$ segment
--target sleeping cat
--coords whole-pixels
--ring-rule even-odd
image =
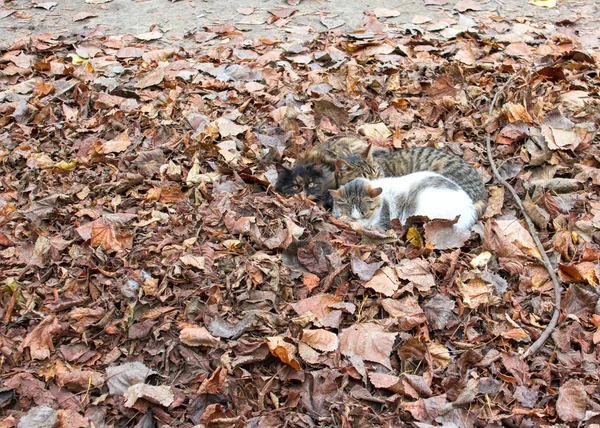
[[[452,220],[459,216],[457,223],[453,227],[469,231],[478,217],[473,201],[466,192],[455,182],[437,173],[429,171],[422,171],[398,177],[391,177],[369,180],[362,178],[357,178],[346,184],[337,190],[330,190],[333,200],[333,207],[332,212],[335,217],[345,217],[358,222],[366,227],[378,226],[386,229],[390,229],[390,220],[399,219],[404,226],[409,218],[417,215],[426,216],[431,219],[438,218]]]
[[[475,205],[478,217],[482,215],[487,206],[488,195],[482,180],[476,170],[468,163],[460,157],[448,152],[433,147],[415,147],[401,149],[391,152],[382,152],[370,149],[365,150],[360,156],[352,155],[336,162],[336,183],[340,185],[347,183],[353,179],[359,177],[370,179],[385,177],[398,177],[421,171],[430,171],[438,173],[451,180],[463,189]]]

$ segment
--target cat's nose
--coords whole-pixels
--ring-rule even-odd
[[[357,220],[361,218],[361,216],[357,209],[353,209],[351,213],[351,218],[355,220]]]

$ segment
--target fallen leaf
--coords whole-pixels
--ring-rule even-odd
[[[98,15],[91,13],[83,11],[75,14],[72,18],[73,22],[76,22],[84,20],[90,18],[97,17]]]
[[[265,342],[266,342],[272,355],[280,359],[284,363],[296,370],[300,370],[300,365],[296,357],[296,346],[290,343],[285,341],[284,337],[280,336],[275,337],[269,337],[265,338]]]
[[[396,17],[401,15],[400,11],[394,9],[378,8],[374,8],[373,11],[374,16],[378,18],[385,18]]]
[[[134,85],[137,89],[142,89],[157,85],[161,83],[164,79],[165,75],[165,70],[162,68],[158,68],[151,71],[141,76]]]
[[[219,339],[211,335],[205,327],[187,327],[182,329],[179,336],[179,340],[183,343],[189,346],[203,346],[216,347],[219,343]]]
[[[315,349],[322,352],[332,352],[338,349],[339,342],[337,335],[333,333],[323,329],[304,329],[302,333],[301,342],[306,344]]]
[[[311,291],[315,288],[320,284],[320,278],[316,275],[309,273],[304,273],[302,279],[302,283]]]
[[[349,357],[356,356],[360,357],[364,360],[379,363],[391,370],[391,365],[390,356],[392,351],[395,338],[397,334],[388,332],[380,325],[373,323],[365,323],[354,325],[341,331],[339,335],[340,347],[340,352],[344,355]]]
[[[53,341],[53,337],[61,331],[62,329],[57,319],[53,316],[49,315],[42,320],[32,331],[25,336],[21,345],[22,348],[29,348],[31,357],[33,359],[43,360],[49,358],[54,349]]]
[[[395,291],[397,291],[399,284],[398,279],[395,272],[392,268],[386,266],[377,271],[377,272],[370,280],[363,284],[364,287],[372,289],[377,292],[389,297],[393,295]]]
[[[555,8],[557,4],[557,0],[529,0],[529,3],[539,7],[550,8]]]
[[[468,10],[479,11],[484,9],[480,4],[473,0],[460,0],[455,4],[454,9],[460,12],[464,12]]]
[[[378,138],[388,138],[393,134],[387,127],[384,123],[377,123],[375,124],[367,124],[359,126],[358,129],[362,134],[369,137]]]
[[[420,291],[425,293],[435,286],[435,281],[428,262],[422,259],[415,259],[411,260],[403,260],[396,268],[396,272],[399,278],[412,282]]]
[[[100,152],[105,154],[110,153],[119,153],[124,151],[130,146],[131,142],[127,130],[125,130],[114,138],[102,144]]]
[[[138,39],[146,41],[156,40],[162,38],[163,34],[162,32],[158,31],[152,31],[150,32],[142,33],[134,36]]]
[[[153,404],[160,405],[164,407],[168,407],[174,402],[174,395],[169,386],[162,385],[156,386],[142,383],[138,383],[129,387],[124,395],[125,400],[124,405],[125,407],[132,408],[135,404],[137,400],[141,398]]]
[[[111,394],[120,396],[126,393],[126,392],[132,385],[144,383],[147,377],[157,373],[150,369],[140,362],[129,362],[116,366],[108,367],[106,370],[106,382],[109,388]]]
[[[382,299],[382,308],[389,314],[389,316],[398,320],[398,326],[400,330],[407,331],[418,325],[426,322],[427,320],[423,311],[419,305],[417,300],[410,296],[407,296],[401,300],[391,299]]]
[[[464,284],[461,280],[457,281],[459,293],[462,295],[464,305],[469,308],[475,309],[482,305],[488,305],[492,302],[493,290],[493,285],[486,283],[480,278],[475,278]]]

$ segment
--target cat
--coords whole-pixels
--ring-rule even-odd
[[[335,188],[335,176],[334,171],[325,165],[313,164],[297,164],[291,168],[287,168],[282,165],[277,165],[278,178],[274,189],[279,193],[287,195],[292,195],[304,192],[307,198],[321,204],[328,210],[332,208],[332,198],[329,192],[329,189]]]
[[[448,152],[432,147],[402,148],[392,152],[385,152],[371,148],[367,148],[358,156],[353,154],[337,161],[335,169],[335,182],[340,186],[358,177],[373,179],[385,177],[398,177],[417,172],[428,171],[435,172],[451,180],[463,189],[473,202],[475,206],[478,218],[482,215],[487,206],[488,194],[481,178],[475,169],[468,163],[460,157]]]
[[[308,198],[320,203],[327,209],[331,209],[331,197],[328,190],[338,187],[334,171],[338,160],[357,157],[362,159],[361,154],[367,156],[363,151],[371,150],[369,144],[360,136],[353,134],[344,134],[328,139],[324,142],[310,149],[298,159],[295,166],[288,168],[277,164],[278,178],[275,185],[275,190],[282,194],[291,195],[304,192]]]
[[[355,155],[363,154],[370,146],[365,139],[358,135],[349,133],[345,133],[337,136],[332,137],[317,145],[311,148],[298,159],[298,164],[323,164],[334,170],[337,161]]]
[[[399,219],[403,226],[407,223],[407,219],[416,215],[452,220],[459,216],[458,220],[453,227],[464,230],[469,231],[478,217],[476,208],[470,196],[456,183],[443,175],[430,171],[422,171],[398,177],[389,177],[372,180],[368,180],[364,178],[356,178],[338,189],[329,191],[333,200],[332,215],[337,218],[344,217],[362,224],[365,228],[376,226],[386,229],[391,228],[391,219]]]

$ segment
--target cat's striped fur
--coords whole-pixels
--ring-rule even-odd
[[[348,182],[355,178],[360,177],[371,179],[386,177],[396,177],[422,171],[430,171],[438,173],[458,184],[472,199],[477,210],[478,216],[481,216],[487,207],[488,193],[479,174],[472,166],[460,157],[446,151],[431,147],[415,147],[401,149],[391,152],[384,153],[376,151],[365,151],[362,156],[351,155],[338,163],[336,170],[336,182],[340,185]]]

